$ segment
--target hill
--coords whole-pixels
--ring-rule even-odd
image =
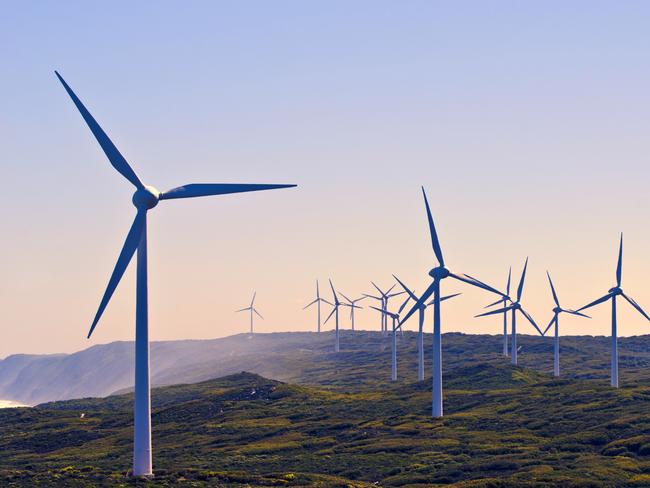
[[[269,378],[293,383],[354,389],[383,383],[390,374],[389,340],[376,332],[345,330],[341,337],[342,351],[338,356],[333,353],[333,334],[329,332],[319,334],[293,332],[249,335],[243,334],[215,340],[154,342],[151,346],[152,383],[159,386],[202,381],[247,370]],[[95,346],[73,354],[43,355],[14,355],[0,361],[0,398],[32,405],[48,401],[87,397],[100,397],[127,390],[133,385],[133,344],[128,341]],[[606,382],[609,372],[609,339],[605,337],[562,337],[562,373],[566,378],[601,379]],[[452,334],[443,334],[444,375],[458,368],[471,367],[499,357],[501,336]],[[619,339],[620,353],[621,384],[650,383],[650,335]],[[552,371],[552,339],[520,335],[519,344],[522,348],[520,359],[522,365],[542,373]],[[408,381],[415,381],[416,334],[407,331],[399,342],[399,376]],[[431,335],[426,335],[426,350],[431,351]]]
[[[613,390],[598,380],[557,380],[523,368],[514,368],[498,357],[481,365],[454,368],[448,376],[445,397],[446,417],[435,420],[430,419],[430,381],[379,385],[356,392],[283,383],[246,372],[195,384],[157,388],[152,393],[155,478],[150,482],[136,481],[125,476],[131,460],[132,395],[49,403],[33,408],[0,409],[0,486],[152,486],[230,486],[414,487],[451,485],[460,487],[569,486],[647,486],[650,482],[650,387],[635,385]],[[338,374],[348,375],[342,367]]]

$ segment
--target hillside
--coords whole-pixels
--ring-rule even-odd
[[[155,480],[139,483],[125,476],[130,464],[132,426],[131,395],[44,404],[36,408],[0,410],[0,485],[21,487],[42,486],[225,486],[420,487],[452,484],[457,487],[570,486],[647,486],[650,482],[650,386],[636,386],[613,390],[596,380],[557,380],[495,359],[480,365],[457,368],[448,376],[445,419],[430,419],[430,382],[386,384],[355,393],[283,383],[245,372],[196,384],[166,387],[153,390],[153,419]]]
[[[154,386],[196,382],[240,372],[245,370],[278,380],[307,385],[334,386],[352,389],[382,383],[390,374],[389,340],[378,333],[344,330],[341,336],[342,352],[337,356],[332,353],[333,333],[287,333],[257,334],[251,338],[246,333],[216,340],[154,342],[151,346],[152,380]],[[133,344],[128,341],[95,346],[73,354],[43,355],[14,355],[0,361],[0,398],[32,405],[48,401],[87,397],[101,397],[129,389],[133,383]],[[609,373],[609,339],[605,337],[562,337],[562,373],[567,378],[602,379],[605,384]],[[444,334],[443,339],[444,369],[446,374],[456,369],[480,364],[499,357],[501,337],[484,335]],[[621,384],[650,383],[650,335],[619,339],[620,353]],[[521,365],[542,373],[552,371],[552,339],[519,335]],[[407,331],[399,342],[399,377],[409,381],[416,380],[416,334]],[[426,335],[426,350],[431,350],[431,335]]]

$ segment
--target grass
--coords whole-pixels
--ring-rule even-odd
[[[406,333],[400,344],[399,382],[391,385],[388,340],[374,333],[344,334],[340,355],[328,351],[330,334],[313,335],[312,354],[288,352],[284,362],[297,365],[294,383],[279,382],[246,372],[199,383],[158,388],[152,392],[155,479],[147,481],[126,477],[131,460],[132,394],[44,404],[36,408],[0,409],[0,486],[197,486],[294,486],[353,487],[380,486],[418,487],[451,485],[461,487],[563,486],[650,486],[650,381],[644,368],[624,370],[619,391],[607,386],[607,358],[600,349],[602,340],[565,340],[567,349],[580,347],[580,355],[564,351],[563,369],[567,377],[556,380],[546,373],[553,367],[550,341],[523,336],[522,367],[514,367],[493,351],[499,351],[499,337],[445,334],[445,418],[430,419],[430,380],[416,382],[415,335]],[[623,340],[624,355],[645,362],[648,336]]]

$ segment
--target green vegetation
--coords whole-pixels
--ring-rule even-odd
[[[130,394],[45,404],[36,408],[0,409],[0,486],[47,486],[181,486],[196,487],[285,486],[358,487],[383,486],[418,487],[454,484],[459,487],[570,486],[650,486],[650,382],[641,364],[648,359],[647,337],[624,339],[621,390],[607,387],[607,355],[598,351],[604,339],[568,338],[562,363],[566,379],[555,380],[546,373],[553,366],[550,341],[522,336],[524,367],[515,368],[498,355],[499,337],[445,334],[445,418],[430,419],[430,381],[415,383],[415,334],[406,333],[400,344],[399,383],[390,385],[389,340],[373,333],[344,334],[343,350],[338,356],[323,349],[331,335],[314,336],[312,350],[287,352],[283,364],[295,363],[295,383],[282,383],[247,372],[199,383],[159,388],[153,391],[154,480],[133,480],[126,476],[131,460],[132,415]]]

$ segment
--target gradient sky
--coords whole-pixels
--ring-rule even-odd
[[[552,303],[544,271],[550,269],[563,305],[577,308],[613,287],[618,234],[625,231],[624,289],[649,310],[650,192],[650,2],[579,1],[513,2],[355,1],[112,2],[102,5],[85,2],[6,2],[0,18],[0,121],[1,209],[0,356],[20,352],[69,352],[102,342],[133,339],[135,303],[133,262],[91,340],[84,339],[133,217],[132,188],[110,165],[53,73],[58,68],[144,181],[162,190],[192,182],[298,183],[297,189],[161,203],[150,215],[150,323],[152,339],[211,338],[246,331],[247,316],[232,312],[247,305],[254,288],[264,321],[258,321],[257,331],[314,330],[315,312],[300,310],[313,296],[314,280],[331,278],[348,297],[370,291],[369,279],[386,286],[395,272],[420,292],[428,283],[427,272],[434,263],[419,185],[426,186],[448,266],[503,288],[509,264],[518,278],[525,256],[531,257],[523,304],[541,324],[549,323]],[[463,296],[443,306],[443,331],[500,333],[500,317],[472,319],[493,296],[446,280],[442,292],[463,291]],[[563,318],[562,334],[609,334],[609,306],[593,310],[593,320]],[[648,334],[650,324],[623,303],[619,314],[621,335]],[[378,329],[379,319],[372,309],[358,313],[359,327]]]

